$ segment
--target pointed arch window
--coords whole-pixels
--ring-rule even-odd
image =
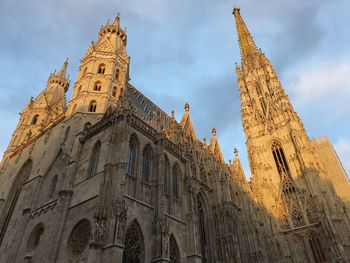
[[[289,171],[289,170],[285,156],[284,152],[280,143],[276,141],[272,143],[272,151],[275,163],[277,168],[280,175],[282,175],[282,173],[286,173],[286,175]]]
[[[105,72],[106,67],[105,64],[100,64],[98,68],[98,69],[97,73],[100,74],[104,74]]]
[[[96,112],[97,104],[95,100],[92,100],[89,105],[88,111],[91,112]]]
[[[96,91],[101,91],[102,85],[100,81],[96,81],[98,82],[95,82],[93,90]]]
[[[127,174],[130,175],[134,175],[135,171],[136,155],[137,147],[137,143],[135,139],[136,138],[131,137],[129,144],[127,164]]]
[[[115,79],[118,80],[119,80],[120,74],[120,70],[117,68],[115,72]]]
[[[142,234],[139,225],[134,221],[126,231],[125,236],[125,241],[123,255],[122,263],[144,263],[144,243]]]
[[[32,125],[36,125],[38,121],[39,116],[37,113],[32,119],[31,123]]]
[[[142,159],[142,170],[141,177],[142,181],[148,183],[150,182],[151,166],[151,160],[152,156],[150,147],[148,146],[147,145],[143,152]]]
[[[81,92],[82,86],[80,85],[77,90],[76,95],[77,98],[79,96]]]
[[[97,141],[95,144],[91,155],[89,168],[89,172],[88,176],[91,177],[96,175],[98,166],[100,151],[101,145],[100,141]]]
[[[199,225],[198,223],[199,231],[200,245],[202,257],[202,262],[204,263],[208,263],[209,261],[208,245],[207,222],[206,212],[205,210],[204,201],[201,195],[199,194],[198,193],[197,200],[197,206]]]
[[[169,182],[170,166],[169,161],[167,157],[165,157],[164,170],[164,185],[163,190],[164,194],[168,195],[169,193]]]
[[[32,170],[32,162],[29,158],[29,160],[25,162],[25,163],[19,171],[15,178],[13,183],[2,211],[2,217],[0,217],[0,244],[2,240],[6,231],[6,230],[16,206],[17,201],[20,194],[23,186],[27,181],[28,180]]]
[[[261,107],[264,114],[266,114],[267,108],[265,99],[262,92],[261,87],[259,83],[256,83],[256,86],[255,86],[258,99]]]
[[[117,93],[117,87],[113,87],[112,90],[112,96],[115,97],[116,97]]]
[[[83,78],[85,76],[87,72],[87,68],[84,68],[82,75]]]
[[[170,240],[170,263],[179,263],[181,262],[180,257],[180,255],[178,247],[175,239],[173,235],[171,235]]]
[[[175,199],[179,199],[180,195],[180,185],[179,187],[180,181],[180,170],[178,166],[176,165],[174,165],[173,170],[173,196]]]
[[[56,187],[58,179],[57,173],[52,179],[50,183],[48,194],[48,198],[51,199],[53,197]]]
[[[323,251],[320,240],[316,234],[315,233],[311,233],[309,236],[309,242],[315,261],[315,262],[322,263],[322,262],[326,262],[326,258]]]

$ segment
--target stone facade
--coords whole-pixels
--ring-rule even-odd
[[[104,262],[142,263],[147,262],[196,263],[275,262],[350,262],[349,181],[333,148],[326,139],[311,141],[285,93],[269,61],[256,47],[238,9],[234,11],[243,65],[236,68],[240,93],[242,121],[245,133],[252,178],[250,182],[246,180],[236,148],[234,160],[226,165],[214,129],[209,143],[197,140],[190,116],[190,106],[186,103],[183,118],[178,122],[159,108],[129,83],[129,58],[126,52],[126,32],[120,28],[119,18],[101,28],[97,43],[92,43],[82,61],[70,102],[66,106],[65,95],[70,83],[66,75],[67,61],[58,73],[52,73],[43,92],[26,106],[1,164],[0,181],[0,262]]]

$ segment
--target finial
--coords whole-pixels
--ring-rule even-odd
[[[172,110],[171,114],[171,118],[174,119],[175,119],[174,112],[174,110]]]
[[[232,163],[231,159],[229,159],[229,165],[233,164]]]
[[[188,102],[186,102],[185,107],[185,111],[188,112],[189,112],[190,104],[189,106]]]
[[[235,156],[239,157],[238,156],[238,150],[235,146],[234,148],[234,152]]]
[[[240,11],[240,7],[239,9],[235,4],[233,8],[233,14],[235,11],[239,12]]]
[[[108,26],[110,23],[110,19],[108,17],[107,24]]]
[[[216,129],[214,128],[212,128],[212,136],[215,137],[216,137]]]
[[[206,138],[203,138],[203,144],[206,146],[207,145]]]

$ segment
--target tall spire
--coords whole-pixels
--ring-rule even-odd
[[[242,60],[246,59],[248,57],[257,53],[258,53],[258,50],[251,35],[240,14],[240,9],[236,7],[234,7],[233,12],[233,14],[235,18],[236,26],[238,37],[240,49]]]
[[[67,58],[62,67],[58,73],[57,76],[64,78],[66,78],[66,72],[68,64],[68,58]]]

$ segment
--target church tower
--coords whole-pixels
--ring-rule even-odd
[[[328,180],[326,170],[301,121],[291,104],[271,64],[262,51],[258,49],[241,16],[239,8],[234,8],[233,13],[235,19],[241,56],[241,66],[236,65],[241,105],[241,116],[246,138],[246,143],[249,162],[252,174],[252,188],[258,203],[262,204],[276,219],[277,230],[281,233],[288,234],[288,242],[301,245],[295,245],[300,250],[289,252],[295,258],[312,258],[317,262],[325,262],[331,258],[336,261],[344,258],[341,238],[335,239],[332,231],[336,224],[324,215],[336,214],[347,221],[344,203],[337,195]],[[319,241],[326,238],[332,239],[328,243]],[[340,208],[333,207],[335,202]],[[304,234],[305,240],[299,240]],[[305,249],[304,243],[309,243]],[[328,255],[326,251],[331,251]]]
[[[37,98],[30,98],[29,102],[21,113],[19,122],[12,136],[12,138],[8,147],[4,154],[3,160],[6,161],[7,157],[13,155],[19,149],[24,147],[38,136],[64,118],[66,110],[66,99],[65,94],[69,87],[69,78],[66,74],[68,64],[68,60],[64,62],[64,64],[57,74],[56,69],[49,77],[45,89],[41,92]]]
[[[101,27],[98,36],[97,42],[92,42],[87,52],[81,62],[76,82],[75,82],[71,100],[68,107],[67,115],[72,115],[77,112],[83,112],[103,114],[111,106],[116,106],[119,97],[123,92],[128,77],[127,73],[128,67],[130,61],[126,51],[126,45],[127,41],[126,30],[120,29],[120,19],[118,15],[112,24],[108,21],[106,25]]]

